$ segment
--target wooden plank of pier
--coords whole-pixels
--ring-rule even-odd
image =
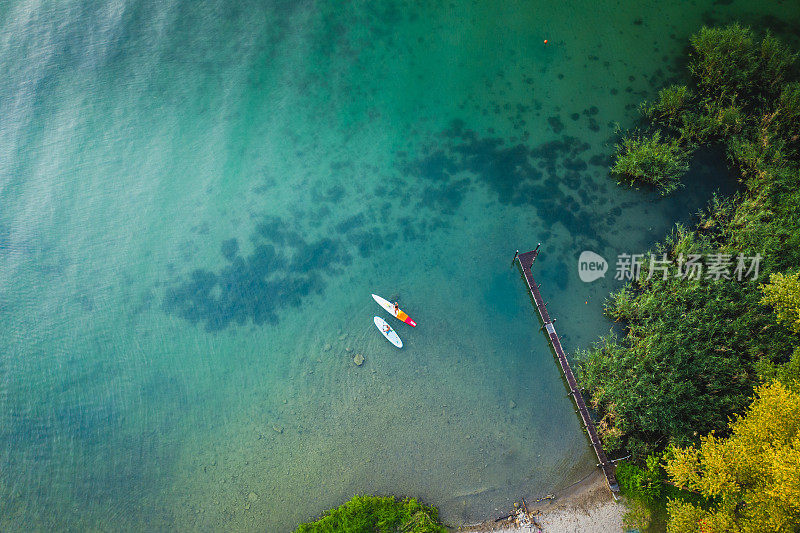
[[[553,321],[550,317],[545,303],[540,294],[539,287],[533,278],[531,270],[533,263],[539,253],[538,249],[516,256],[531,294],[563,373],[570,390],[571,395],[577,407],[584,427],[589,437],[590,443],[596,454],[600,467],[604,473],[609,487],[612,492],[619,492],[619,486],[615,476],[614,466],[608,459],[603,449],[595,427],[561,344],[555,329]]]

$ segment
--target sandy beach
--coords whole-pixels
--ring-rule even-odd
[[[624,531],[622,521],[626,508],[621,498],[617,502],[607,487],[601,472],[598,470],[583,481],[557,494],[554,500],[528,505],[529,511],[533,514],[543,533],[608,533]],[[524,526],[518,527],[506,521],[497,522],[489,521],[462,528],[459,531],[472,532],[516,533],[530,531],[538,531],[537,527]]]

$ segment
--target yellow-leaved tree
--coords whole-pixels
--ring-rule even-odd
[[[668,528],[669,533],[725,533],[730,532],[755,533],[800,531],[800,394],[793,392],[777,381],[756,389],[756,398],[745,414],[731,422],[731,435],[727,438],[718,438],[712,434],[702,438],[699,447],[671,448],[667,457],[666,472],[676,485],[700,493],[710,502],[707,509],[679,500],[671,500],[668,504],[669,517]]]
[[[784,324],[796,333],[800,333],[800,272],[793,275],[785,275],[780,273],[772,274],[769,282],[762,287],[763,294],[762,303],[774,306],[778,321]]]

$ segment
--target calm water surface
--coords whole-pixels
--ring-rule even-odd
[[[536,270],[568,350],[586,347],[610,326],[599,313],[613,280],[584,284],[577,278],[576,257],[586,248],[607,256],[643,251],[677,219],[688,219],[717,188],[733,188],[714,156],[696,164],[683,191],[672,199],[617,188],[606,172],[616,124],[632,126],[637,102],[680,77],[686,38],[704,22],[740,19],[786,33],[796,32],[799,16],[796,4],[728,2],[509,2],[117,1],[5,1],[0,8],[0,278],[0,530],[287,530],[359,492],[422,496],[455,525],[489,517],[521,496],[537,497],[581,479],[595,464],[517,271],[510,266],[513,252],[544,243]],[[395,325],[406,346],[398,352],[374,329],[372,292],[398,299],[420,326]],[[357,352],[367,359],[360,368],[351,361]]]

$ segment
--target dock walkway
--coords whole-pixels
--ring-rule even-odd
[[[519,254],[517,258],[527,284],[552,346],[570,390],[571,395],[577,407],[584,427],[589,437],[590,442],[599,462],[598,466],[603,470],[610,490],[615,493],[619,492],[619,487],[615,474],[615,469],[613,463],[609,462],[597,433],[594,423],[591,418],[583,397],[560,342],[554,326],[554,321],[549,315],[545,303],[540,294],[539,287],[533,278],[531,268],[539,252],[538,249],[525,253]]]

